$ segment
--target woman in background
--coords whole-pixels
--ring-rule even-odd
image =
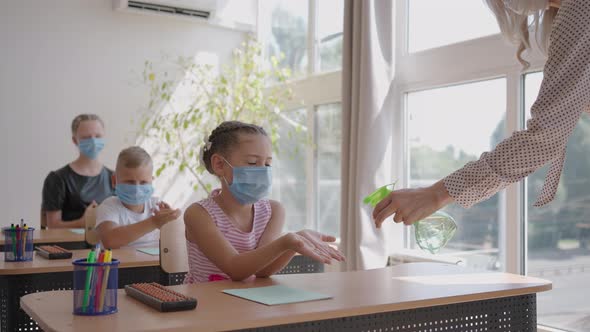
[[[72,140],[79,150],[79,155],[77,159],[59,169],[48,174],[43,185],[42,198],[42,214],[45,214],[47,228],[85,228],[85,221],[84,216],[89,208],[94,208],[106,198],[113,195],[113,189],[111,179],[113,172],[102,164],[97,157],[104,147],[104,123],[96,114],[80,114],[71,123]]]

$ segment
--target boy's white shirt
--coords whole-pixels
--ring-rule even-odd
[[[111,196],[103,201],[98,207],[96,213],[96,228],[103,222],[110,221],[120,226],[124,226],[136,223],[147,219],[152,216],[154,210],[159,209],[157,204],[161,201],[156,197],[152,197],[145,203],[143,213],[137,213],[130,210],[123,205],[117,196]],[[126,246],[139,247],[159,247],[160,231],[157,229],[130,243]]]

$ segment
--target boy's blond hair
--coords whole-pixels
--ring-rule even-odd
[[[137,168],[141,166],[152,165],[152,159],[150,155],[142,148],[138,146],[132,146],[121,151],[119,154],[116,165],[116,169],[120,169],[121,167],[130,168]]]

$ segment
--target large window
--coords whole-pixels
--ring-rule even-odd
[[[590,331],[590,303],[587,298],[590,292],[590,199],[590,120],[585,114],[576,127],[569,141],[566,160],[557,194],[553,202],[541,208],[532,207],[536,197],[544,182],[547,166],[529,176],[526,182],[528,194],[527,198],[528,254],[527,269],[529,275],[551,280],[553,284],[553,291],[538,295],[539,316],[538,320],[542,324],[574,331]],[[525,75],[525,109],[527,118],[530,118],[530,109],[538,93],[542,78],[542,72]]]
[[[339,103],[333,104],[321,105],[316,108],[316,113],[315,117],[316,121],[317,153],[318,187],[317,191],[318,195],[317,201],[319,202],[317,211],[318,225],[319,230],[328,234],[339,234],[341,179],[341,152],[342,130],[341,108]]]
[[[279,133],[279,153],[275,158],[273,170],[273,197],[282,202],[286,209],[286,231],[295,231],[304,228],[311,228],[339,237],[340,219],[340,161],[341,141],[340,73],[342,58],[343,0],[316,0],[310,1],[266,0],[260,2],[260,28],[259,35],[264,45],[265,56],[269,59],[278,59],[280,64],[292,70],[292,77],[297,83],[294,89],[294,101],[283,109]]]
[[[308,140],[309,132],[306,122],[306,109],[299,109],[282,113],[283,117],[280,122],[278,152],[273,161],[273,197],[279,201],[284,205],[286,212],[286,230],[290,231],[303,229],[307,227],[306,220],[307,203],[305,196],[301,194],[306,192],[306,150],[305,145]]]
[[[409,187],[422,187],[430,185],[462,166],[469,161],[476,160],[480,154],[493,148],[505,135],[506,80],[501,78],[492,80],[408,93],[407,98],[409,152],[410,156],[409,175]],[[499,248],[498,244],[499,224],[502,220],[504,213],[496,195],[495,197],[468,210],[453,205],[444,209],[454,217],[458,225],[458,229],[453,239],[441,253],[460,257],[471,267],[490,269],[499,269]]]
[[[273,0],[261,1],[261,8],[260,16],[263,20],[262,38],[265,45],[265,50],[268,57],[285,58],[281,61],[286,67],[290,68],[294,77],[301,77],[307,72],[308,60],[307,48],[308,38],[308,16],[309,10],[307,1]]]
[[[261,27],[259,34],[265,45],[265,51],[268,58],[274,57],[281,60],[281,64],[291,69],[294,78],[304,78],[309,74],[341,70],[342,52],[343,11],[344,0],[315,0],[311,1],[275,0],[260,1],[260,21]]]
[[[321,0],[316,2],[318,6],[317,13],[317,46],[319,49],[319,71],[323,72],[337,70],[341,68],[342,60],[342,48],[343,14],[344,0]]]
[[[338,236],[340,225],[340,208],[341,126],[341,116],[340,103],[319,105],[308,115],[306,109],[301,109],[283,112],[279,132],[279,152],[273,163],[273,197],[281,202],[286,207],[286,231],[296,231],[305,228],[316,229],[327,234]]]
[[[499,29],[493,17],[482,1],[466,0],[440,1],[441,0],[412,0],[408,2],[409,6],[409,52],[416,52],[425,50],[498,33]]]
[[[400,98],[396,104],[402,106],[396,113],[396,119],[404,124],[406,141],[393,143],[400,144],[408,167],[396,171],[404,187],[427,186],[491,149],[503,138],[524,127],[540,87],[545,59],[534,52],[527,55],[532,73],[524,73],[515,58],[516,49],[497,37],[498,29],[493,16],[481,1],[460,0],[456,1],[404,0],[395,3],[399,19],[396,23],[396,42],[405,47],[398,48],[396,59],[398,78],[396,95]],[[458,221],[458,231],[440,255],[458,256],[475,269],[500,270],[547,279],[553,281],[553,290],[538,294],[538,323],[568,331],[590,331],[590,306],[586,298],[590,291],[590,209],[590,119],[584,114],[570,138],[564,170],[555,200],[543,208],[534,208],[533,204],[544,182],[547,167],[542,168],[520,183],[510,185],[504,191],[466,210],[454,204],[445,209]],[[405,242],[412,249],[412,235],[409,231]]]

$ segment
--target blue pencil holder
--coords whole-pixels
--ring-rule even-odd
[[[87,263],[87,259],[79,259],[72,262],[74,266],[73,283],[73,314],[78,315],[96,316],[112,314],[117,312],[118,266],[119,262],[116,258],[108,263]]]
[[[2,231],[5,237],[4,252],[6,262],[14,262],[33,261],[33,249],[34,251],[33,234],[35,229],[31,227],[27,228],[21,228],[3,227]]]

